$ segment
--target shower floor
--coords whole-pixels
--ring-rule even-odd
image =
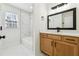
[[[11,47],[10,47],[3,50],[1,56],[33,56],[33,51],[31,51],[22,45],[17,46]]]

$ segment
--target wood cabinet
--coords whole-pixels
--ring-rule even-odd
[[[40,36],[41,42],[40,40],[40,45],[41,51],[50,56],[78,56],[79,55],[78,51],[79,53],[78,49],[79,51],[78,47],[79,49],[78,45],[79,47],[78,41],[79,43],[79,38],[77,37],[65,36],[52,34],[45,33],[41,33]],[[42,37],[42,35],[43,35],[43,36]]]
[[[41,45],[41,51],[42,51],[47,54],[51,56],[55,54],[53,54],[53,49],[55,49],[51,46],[53,46],[53,43],[54,41],[50,39],[46,38],[46,36],[42,36],[41,39],[41,43],[40,41]]]
[[[55,44],[54,55],[57,56],[77,56],[78,54],[78,46],[75,44],[68,43],[66,42],[56,41]]]

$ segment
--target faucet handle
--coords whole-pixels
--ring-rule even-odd
[[[60,28],[58,26],[57,28],[57,32],[60,32]]]
[[[1,40],[2,38],[5,39],[5,35],[1,36],[0,37]]]
[[[3,35],[3,39],[5,39],[5,35]]]

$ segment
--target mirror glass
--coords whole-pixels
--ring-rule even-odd
[[[49,27],[51,28],[55,28],[59,27],[62,28],[62,21],[61,23],[62,19],[62,14],[58,14],[60,15],[56,15],[49,17]]]
[[[63,12],[62,21],[62,28],[73,28],[73,11],[68,12],[64,13]]]
[[[47,24],[48,22],[47,26],[48,24],[48,29],[58,29],[56,28],[65,29],[76,29],[76,8],[75,8],[68,10],[58,13],[50,15],[48,15],[48,21]]]

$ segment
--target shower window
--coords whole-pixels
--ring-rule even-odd
[[[10,12],[6,12],[5,15],[5,24],[6,28],[17,28],[17,15],[14,13]]]

